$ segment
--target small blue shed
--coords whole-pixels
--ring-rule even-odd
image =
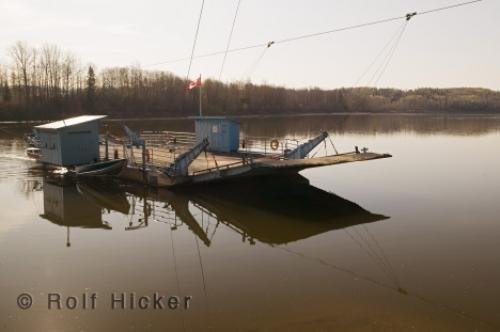
[[[103,115],[84,115],[37,126],[35,128],[40,141],[41,156],[40,161],[44,163],[63,166],[80,165],[98,161],[100,157],[99,150],[99,137],[100,121],[107,116]]]
[[[209,143],[208,150],[214,152],[221,152],[226,153],[237,152],[239,147],[239,141],[240,123],[234,120],[221,116],[220,117],[215,116],[211,117],[195,117],[195,133],[197,142],[201,141],[205,138],[207,138]]]

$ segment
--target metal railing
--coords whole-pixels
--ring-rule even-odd
[[[129,140],[125,138],[119,138],[103,135],[100,137],[101,145],[100,154],[102,159],[108,158],[111,159],[123,158],[128,160],[128,164],[136,166],[143,165],[148,167],[159,168],[165,167],[171,164],[177,156],[189,150],[196,142],[195,133],[189,132],[159,131],[142,131],[140,135],[145,141],[145,150],[141,147],[133,146]],[[106,140],[108,148],[108,157],[105,152]]]
[[[161,131],[141,131],[140,136],[146,141],[147,145],[152,146],[191,146],[196,143],[196,138],[195,133],[189,132],[162,131]]]
[[[246,136],[240,140],[240,147],[239,151],[244,153],[251,154],[260,154],[266,156],[277,157],[282,158],[287,150],[293,150],[306,140],[301,139],[289,138],[283,138],[279,139],[266,137],[260,137]]]
[[[176,157],[192,148],[196,142],[195,134],[191,132],[157,131],[142,131],[140,135],[145,141],[145,146],[138,147],[134,146],[126,139],[121,138],[107,137],[108,159],[117,159],[122,158],[127,159],[129,165],[151,169],[163,170],[174,162]],[[208,162],[205,169],[193,171],[189,174],[198,175],[218,171],[225,170],[251,163],[256,159],[264,156],[269,158],[284,159],[287,152],[296,148],[301,144],[307,141],[307,139],[258,137],[252,136],[244,136],[240,139],[239,156],[240,160],[234,162],[218,165],[215,155],[212,155],[215,163],[215,167],[209,167]],[[106,158],[104,143],[101,147],[101,153],[102,159]],[[106,143],[106,136],[102,136],[101,141]]]

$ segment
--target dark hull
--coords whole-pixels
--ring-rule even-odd
[[[115,160],[100,162],[93,164],[81,166],[76,169],[77,176],[82,177],[108,176],[113,176],[119,174],[123,169],[127,163],[126,159],[119,159]]]

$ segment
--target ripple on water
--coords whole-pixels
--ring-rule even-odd
[[[29,158],[24,155],[19,151],[13,151],[15,152],[3,153],[0,152],[0,179],[16,179],[30,177],[34,176],[33,172],[30,171],[30,166],[34,165],[33,160]]]

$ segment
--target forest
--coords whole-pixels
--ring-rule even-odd
[[[165,71],[143,69],[139,66],[104,68],[97,71],[94,65],[84,65],[78,57],[52,44],[34,48],[23,42],[18,42],[8,50],[6,59],[0,59],[0,121],[39,120],[55,119],[83,114],[106,114],[113,118],[185,117],[199,114],[199,90],[187,91],[185,79]],[[369,87],[341,88],[329,90],[314,88],[293,89],[277,86],[247,82],[225,83],[208,78],[203,81],[202,102],[204,115],[218,115],[241,116],[245,115],[266,116],[285,114],[372,113],[500,113],[500,92],[482,88],[423,88],[408,90]]]

